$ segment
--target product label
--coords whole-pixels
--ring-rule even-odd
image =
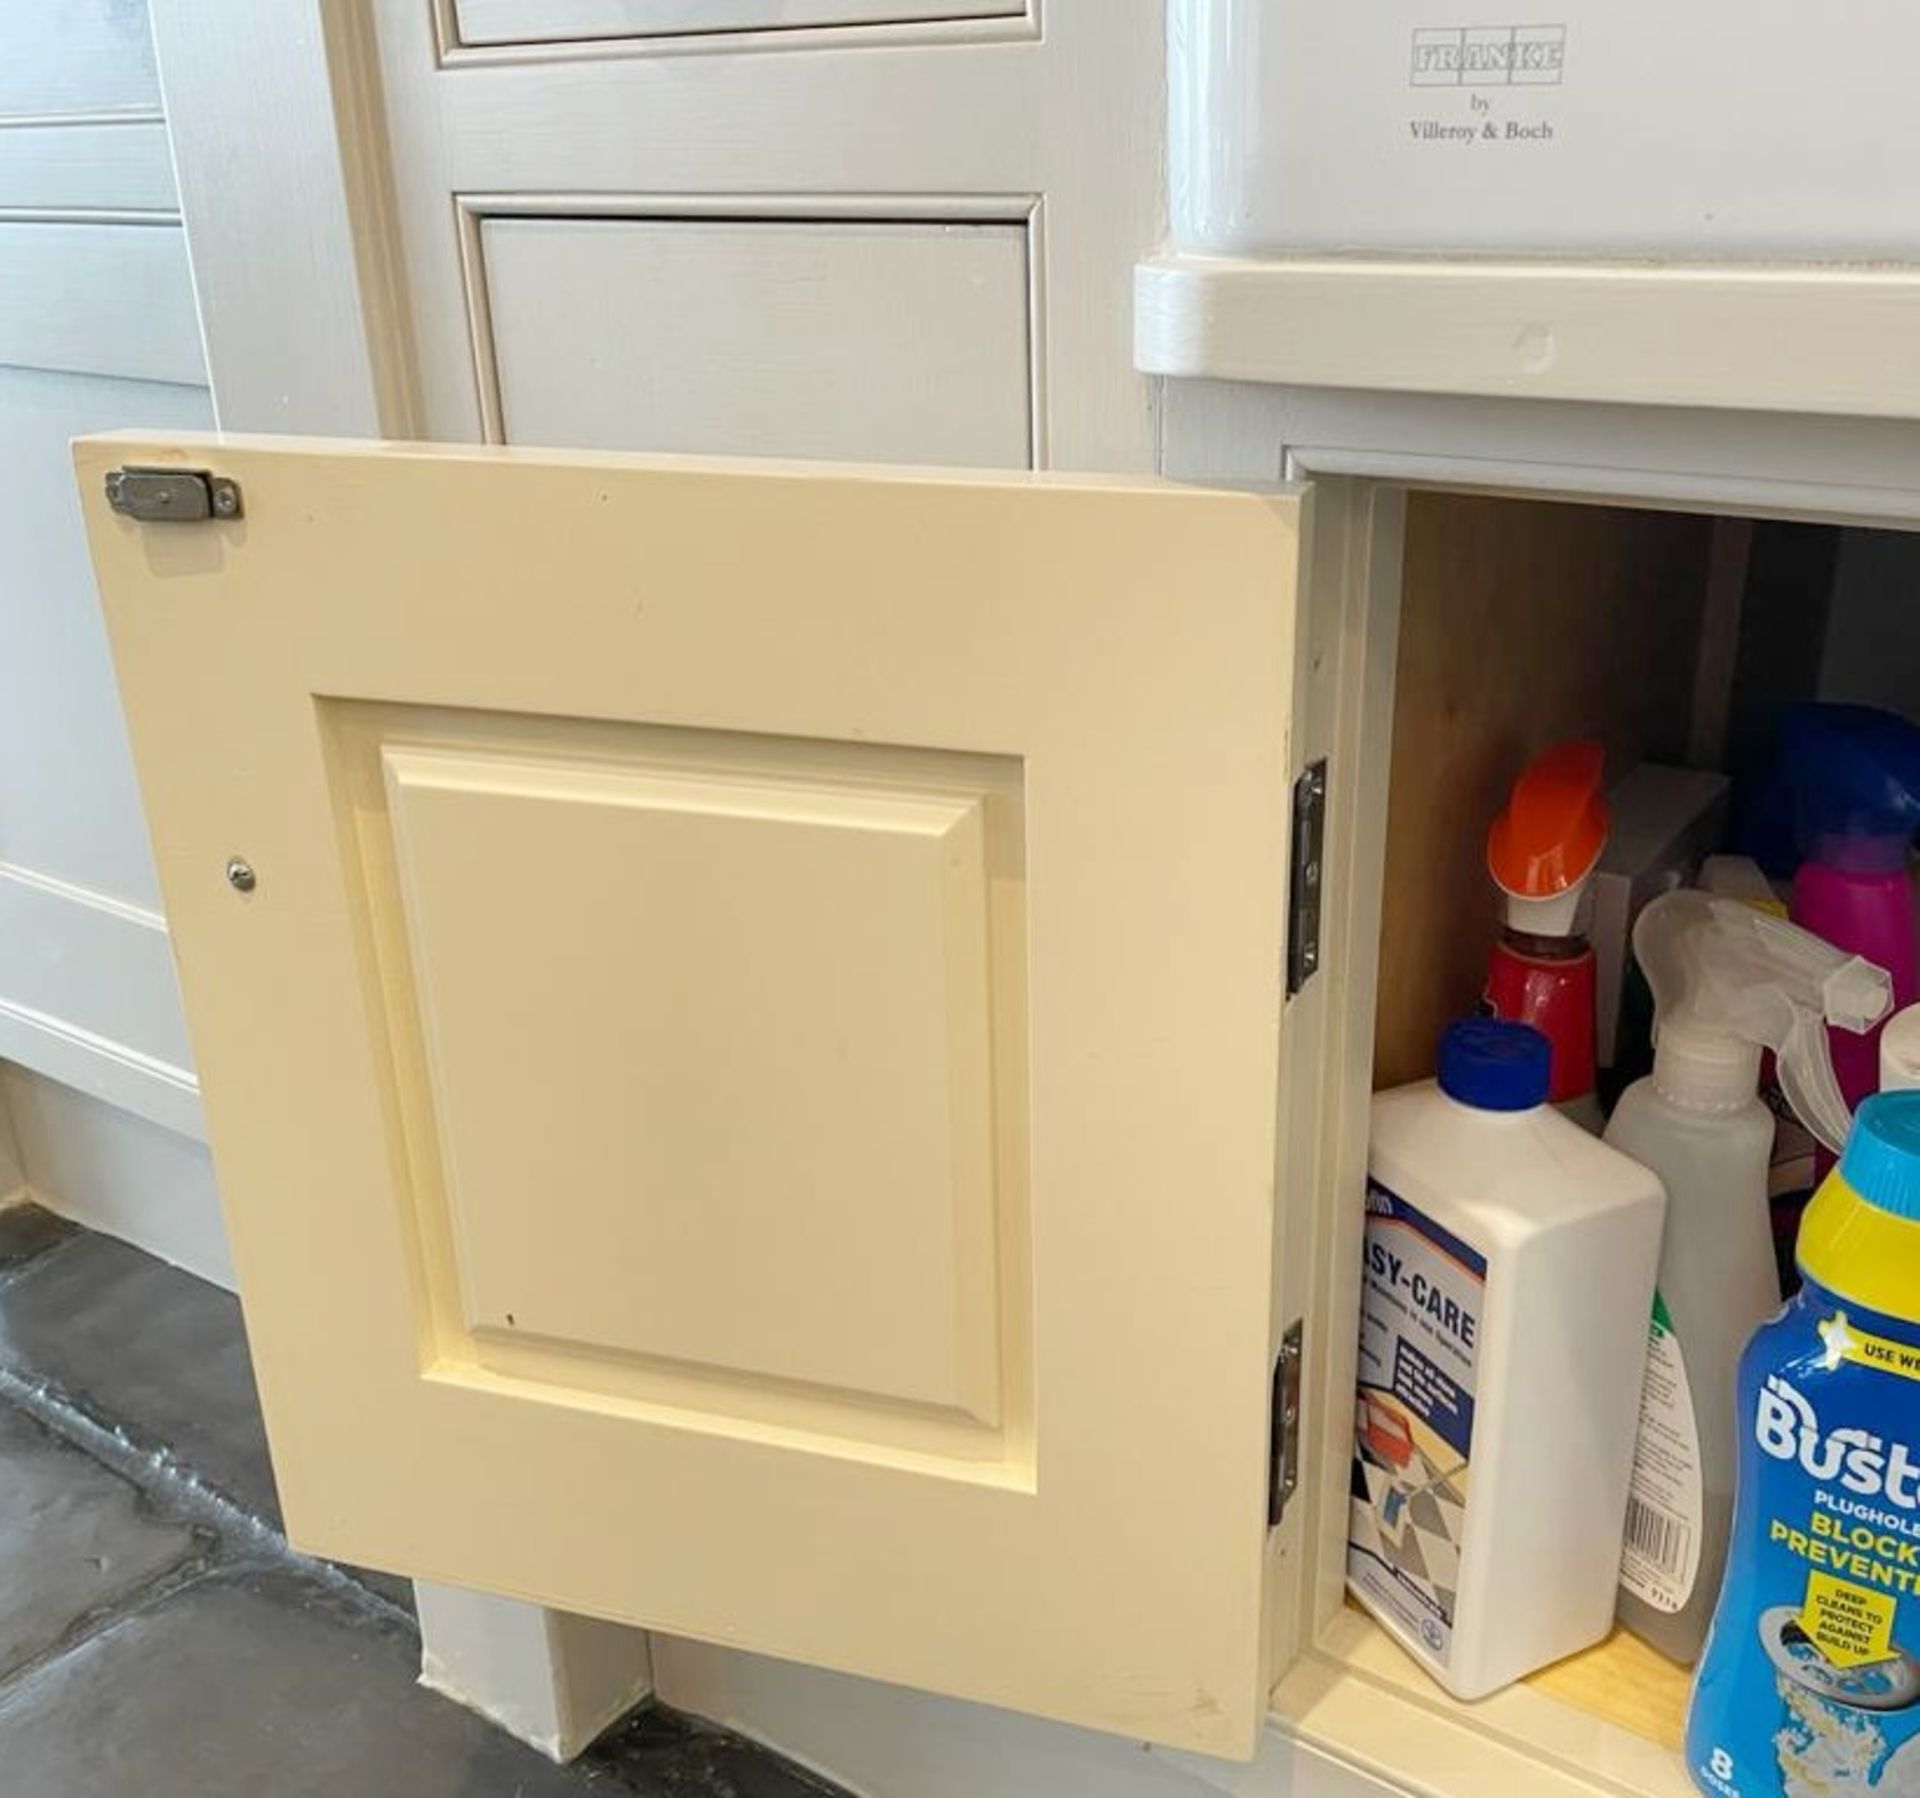
[[[1379,1182],[1368,1184],[1348,1573],[1354,1594],[1444,1666],[1450,1656],[1469,1480],[1486,1263],[1481,1255]]]
[[[1655,1295],[1622,1562],[1622,1585],[1657,1611],[1676,1613],[1689,1603],[1698,1574],[1703,1538],[1703,1472],[1698,1429],[1684,1354],[1662,1295]]]
[[[1751,1344],[1740,1369],[1737,1413],[1744,1441],[1728,1576],[1698,1679],[1686,1738],[1690,1770],[1703,1791],[1729,1798],[1825,1798],[1829,1794],[1873,1794],[1875,1798],[1920,1798],[1920,1393],[1920,1332],[1899,1320],[1867,1314],[1810,1284]]]

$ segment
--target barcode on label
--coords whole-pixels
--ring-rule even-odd
[[[1641,1556],[1670,1578],[1678,1579],[1685,1573],[1689,1531],[1685,1522],[1672,1514],[1649,1504],[1637,1496],[1629,1496],[1627,1517],[1626,1540],[1628,1550]]]

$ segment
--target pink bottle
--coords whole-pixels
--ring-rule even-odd
[[[1793,920],[1830,943],[1885,967],[1891,977],[1896,1011],[1920,999],[1920,970],[1917,966],[1913,893],[1903,845],[1897,865],[1890,868],[1848,867],[1825,861],[1805,861],[1795,875],[1789,913]],[[1850,1108],[1878,1089],[1880,1025],[1862,1037],[1833,1032],[1831,1045],[1836,1074]]]

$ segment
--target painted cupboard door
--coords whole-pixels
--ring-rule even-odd
[[[78,473],[169,910],[288,1527],[307,1550],[1213,1752],[1250,1753],[1261,1717],[1274,1180],[1298,503],[1294,497],[1006,476],[215,438],[82,441]],[[240,483],[242,517],[141,525],[108,509],[106,472],[155,462],[209,468]]]

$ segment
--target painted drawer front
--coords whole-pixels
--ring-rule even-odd
[[[487,218],[478,225],[501,434],[506,442],[1016,468],[1031,464],[1028,236],[1023,225],[870,222],[835,220]]]

